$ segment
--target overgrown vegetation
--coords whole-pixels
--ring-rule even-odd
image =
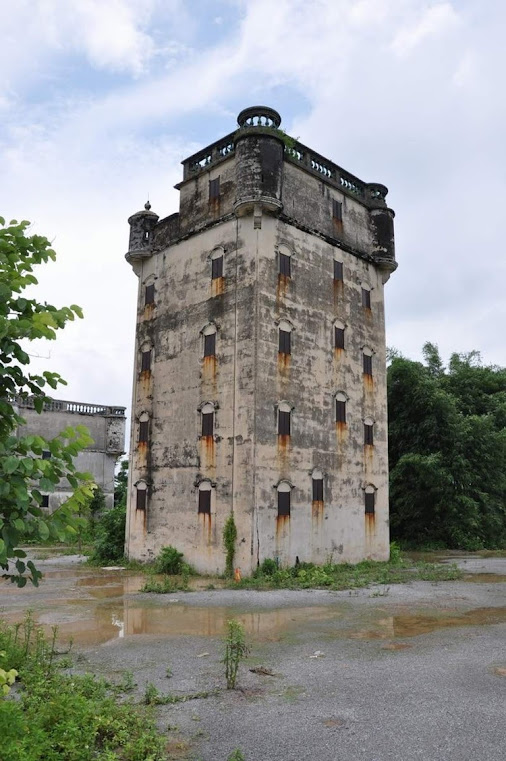
[[[154,571],[157,573],[172,575],[180,574],[183,568],[183,562],[184,555],[173,546],[168,546],[162,548],[155,561],[153,567]]]
[[[225,673],[227,689],[235,689],[239,666],[242,660],[247,657],[249,650],[245,640],[245,635],[244,628],[240,622],[233,619],[227,622],[227,632],[225,640],[225,649],[223,661],[225,665]]]
[[[93,533],[93,547],[89,559],[89,563],[102,565],[122,563],[124,559],[125,529],[126,521],[126,501],[128,477],[128,460],[121,461],[120,468],[115,478],[114,505],[111,510],[102,510],[98,518],[95,522]]]
[[[363,561],[355,565],[327,563],[320,567],[310,563],[301,563],[290,568],[279,568],[273,559],[265,559],[252,578],[243,579],[234,584],[234,588],[271,589],[283,588],[296,589],[328,588],[335,590],[353,589],[381,584],[405,583],[416,580],[447,581],[462,578],[462,572],[454,565],[430,564],[422,562],[416,563],[402,559],[396,546],[389,562]]]
[[[16,398],[30,398],[36,412],[40,413],[48,400],[45,388],[55,389],[66,382],[57,373],[46,371],[39,375],[27,371],[31,359],[20,343],[37,339],[55,340],[57,331],[69,321],[82,316],[81,309],[76,305],[58,308],[25,296],[24,290],[38,283],[33,271],[36,266],[55,259],[55,254],[46,238],[36,235],[26,235],[30,223],[13,221],[8,226],[0,217],[0,531],[0,567],[4,572],[3,576],[22,587],[30,580],[36,586],[41,575],[31,560],[25,563],[26,553],[18,546],[25,540],[44,541],[48,539],[63,541],[81,525],[78,514],[89,502],[94,491],[91,476],[76,471],[72,459],[93,440],[84,426],[69,427],[50,440],[34,435],[23,435],[21,427],[25,421],[19,414],[15,402]],[[50,516],[42,510],[43,494],[51,493],[64,477],[75,493]],[[51,452],[49,460],[42,457],[45,451]]]
[[[232,577],[234,569],[235,547],[237,536],[237,530],[233,513],[231,513],[225,523],[223,531],[223,542],[226,553],[226,558],[225,573],[227,577]]]
[[[36,627],[30,615],[24,622],[14,626],[0,625],[0,648],[6,653],[5,660],[19,672],[19,687],[16,691],[16,699],[0,699],[0,750],[3,758],[13,761],[114,761],[160,761],[167,758],[164,738],[158,734],[152,711],[129,702],[118,703],[111,689],[106,682],[91,675],[61,674],[55,649],[56,641],[56,628],[51,641],[47,640],[40,628]]]
[[[506,547],[506,369],[482,364],[479,353],[453,354],[446,368],[435,345],[428,343],[423,348],[424,364],[393,355],[388,371],[390,488],[390,513],[392,536],[407,545],[471,550]]]

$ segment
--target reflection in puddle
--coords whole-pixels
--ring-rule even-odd
[[[355,639],[383,639],[411,637],[430,633],[443,628],[498,624],[506,621],[506,607],[492,607],[490,608],[480,608],[463,613],[432,615],[397,615],[381,618],[375,623],[374,628],[360,630],[349,633],[348,636]]]
[[[78,617],[63,609],[46,613],[34,614],[38,622],[46,626],[57,624],[59,635],[63,641],[72,638],[76,644],[85,645],[100,644],[116,638],[140,635],[171,636],[222,636],[226,628],[226,622],[233,617],[243,624],[247,633],[258,641],[278,641],[286,630],[315,619],[322,620],[336,617],[336,609],[327,607],[295,608],[249,612],[242,612],[225,607],[202,608],[167,602],[163,607],[144,607],[133,601],[126,600],[122,603],[99,605],[87,612],[89,617]]]

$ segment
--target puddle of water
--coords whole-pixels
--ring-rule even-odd
[[[295,608],[250,612],[246,613],[224,607],[203,608],[183,605],[176,603],[166,603],[164,607],[140,606],[134,601],[125,600],[121,603],[97,605],[91,610],[76,612],[65,607],[47,612],[34,612],[35,620],[48,629],[53,625],[58,625],[59,638],[64,641],[71,639],[78,645],[91,645],[102,644],[114,639],[139,635],[146,635],[170,637],[175,636],[198,636],[207,637],[222,636],[226,629],[226,623],[232,617],[240,621],[248,635],[258,641],[279,641],[285,632],[309,621],[336,618],[336,609],[327,607]],[[21,620],[23,616],[16,616],[15,620]]]
[[[506,575],[490,573],[476,573],[474,574],[470,574],[464,577],[464,581],[474,583],[499,583],[506,582]]]
[[[403,615],[390,616],[380,619],[376,622],[373,628],[360,630],[346,633],[348,637],[355,639],[384,639],[412,637],[430,633],[440,629],[455,627],[476,626],[496,624],[506,622],[506,607],[491,607],[489,608],[480,608],[463,613],[455,614],[425,615]]]

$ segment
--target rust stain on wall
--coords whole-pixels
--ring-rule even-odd
[[[207,356],[203,358],[202,374],[204,382],[212,382],[214,385],[216,382],[216,371],[217,367],[216,356]]]
[[[347,436],[347,423],[339,421],[335,423],[336,428],[336,432],[338,443],[341,443],[345,441]]]
[[[288,285],[289,278],[285,275],[280,273],[279,272],[278,277],[276,296],[277,303],[285,297]]]
[[[291,355],[284,352],[278,352],[278,370],[282,375],[286,375],[289,372],[291,364]]]
[[[213,435],[201,436],[201,456],[204,467],[215,467],[215,444]]]
[[[283,464],[285,462],[290,448],[290,436],[285,434],[278,434],[277,438],[278,440],[278,455]]]
[[[153,316],[154,309],[154,305],[155,304],[151,303],[145,305],[143,315],[144,320],[148,320],[152,318]]]
[[[140,374],[140,382],[141,388],[144,393],[148,393],[150,391],[151,379],[152,375],[150,370],[143,370]]]
[[[375,513],[365,513],[365,533],[366,541],[372,541],[375,536],[376,528],[375,517],[376,519]]]
[[[222,277],[215,278],[211,280],[211,285],[212,297],[224,294],[225,289],[225,279],[222,275]]]
[[[147,464],[148,442],[143,441],[138,443],[137,447],[138,459],[138,467],[145,467]]]
[[[209,214],[216,218],[220,216],[220,198],[219,196],[209,199]]]
[[[374,446],[369,444],[364,444],[364,463],[366,471],[372,471],[373,467]]]
[[[277,540],[281,539],[286,536],[290,526],[290,515],[278,515],[276,519],[276,538]]]
[[[312,518],[315,523],[319,524],[323,521],[324,502],[320,500],[312,500]]]
[[[212,544],[212,517],[210,513],[199,513],[199,517],[202,527],[202,541],[208,545]]]
[[[334,357],[336,361],[338,361],[342,359],[343,355],[343,349],[341,348],[334,348]]]
[[[365,390],[369,392],[373,392],[374,388],[374,383],[373,376],[369,374],[364,374],[364,386]]]
[[[333,283],[334,307],[343,299],[344,285],[343,280],[334,280]]]

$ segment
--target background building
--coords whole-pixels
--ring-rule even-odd
[[[48,439],[54,438],[68,426],[86,425],[95,443],[78,453],[74,459],[74,463],[78,471],[91,473],[95,481],[104,493],[107,509],[114,505],[114,475],[117,458],[124,453],[126,417],[124,407],[113,407],[59,400],[53,400],[45,405],[41,414],[37,413],[30,398],[26,399],[18,398],[16,402],[20,414],[27,423],[19,428],[20,435],[38,435]],[[72,489],[65,478],[58,485],[53,493],[43,495],[43,506],[53,512],[72,494]],[[48,450],[43,456],[51,457]]]
[[[256,107],[244,110],[238,117],[239,129],[184,161],[179,212],[161,220],[148,205],[130,218],[130,242],[127,257],[139,279],[127,533],[127,552],[131,558],[149,559],[167,544],[175,545],[200,572],[224,571],[223,525],[232,512],[238,529],[236,564],[247,574],[268,556],[281,564],[387,558],[389,549],[386,382],[383,286],[394,269],[393,212],[386,207],[384,185],[365,183],[279,130],[280,116],[270,108]]]

